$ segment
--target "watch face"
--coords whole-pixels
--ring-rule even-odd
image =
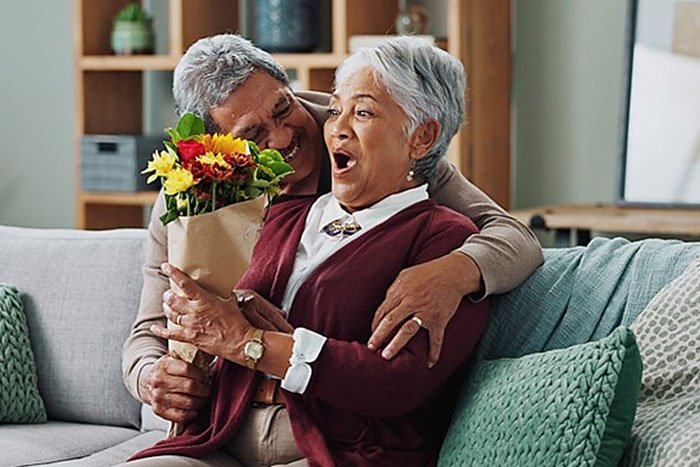
[[[246,356],[256,361],[262,357],[264,348],[262,344],[258,342],[252,341],[247,343],[246,344],[244,350]]]

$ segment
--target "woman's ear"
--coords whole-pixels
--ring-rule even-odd
[[[439,135],[441,128],[441,124],[435,119],[429,119],[418,127],[414,132],[411,139],[411,158],[415,160],[422,159],[434,145]]]

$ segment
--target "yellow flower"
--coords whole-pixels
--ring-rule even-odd
[[[247,151],[247,145],[245,141],[239,138],[234,139],[231,134],[221,135],[215,133],[214,135],[206,134],[199,136],[198,141],[204,145],[207,152],[211,152],[215,154],[233,154],[238,153],[245,154]]]
[[[230,169],[232,167],[224,160],[224,156],[220,153],[215,154],[211,152],[207,152],[207,153],[196,158],[203,163],[211,166],[215,163],[219,164],[226,169]]]
[[[155,172],[147,178],[147,183],[150,183],[160,176],[167,176],[173,168],[177,159],[175,155],[167,151],[162,151],[159,153],[155,150],[152,160],[148,162],[148,167],[141,172],[143,174],[151,172]]]
[[[179,198],[179,196],[176,200],[177,204],[177,208],[181,210],[187,209],[188,205],[188,199],[186,198]]]
[[[176,168],[167,173],[166,179],[163,183],[163,186],[167,195],[173,195],[187,190],[194,185],[194,177],[189,171],[182,168]]]

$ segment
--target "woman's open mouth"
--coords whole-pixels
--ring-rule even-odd
[[[333,172],[334,176],[341,176],[346,174],[351,171],[354,166],[356,165],[357,161],[352,154],[343,149],[337,148],[332,151],[333,168]]]
[[[298,130],[294,134],[288,146],[279,151],[287,163],[293,161],[300,151],[300,142],[303,132],[304,131]]]

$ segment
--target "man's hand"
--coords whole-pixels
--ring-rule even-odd
[[[195,418],[198,409],[203,407],[210,392],[210,382],[204,373],[192,365],[178,359],[166,355],[144,369],[139,379],[139,391],[141,396],[152,408],[155,414],[172,422],[183,423]]]
[[[420,329],[418,323],[410,318],[417,316],[422,322],[422,327],[426,328],[430,336],[430,347],[427,366],[432,367],[439,358],[444,335],[444,331],[464,296],[478,291],[482,288],[481,275],[478,267],[472,258],[459,252],[454,252],[440,258],[405,269],[398,276],[388,291],[385,299],[376,312],[372,325],[373,334],[368,343],[370,349],[375,350],[381,347],[394,333],[398,326],[402,326],[381,354],[386,359],[392,359]]]

